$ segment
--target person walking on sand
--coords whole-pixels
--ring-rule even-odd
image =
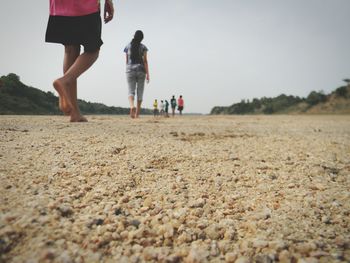
[[[159,108],[160,110],[160,116],[163,116],[164,114],[164,104],[163,100],[161,100]]]
[[[165,101],[165,117],[169,117],[169,112],[168,114],[169,107],[169,103],[166,99]]]
[[[153,105],[154,111],[153,109],[154,116],[155,118],[158,114],[158,103],[156,98],[153,104]]]
[[[131,118],[138,118],[140,113],[143,98],[145,78],[148,84],[150,79],[149,70],[147,56],[147,47],[141,43],[144,37],[142,30],[137,30],[134,35],[134,37],[130,43],[125,47],[124,51],[126,54],[126,71],[128,86],[128,91],[130,107],[130,114]],[[134,103],[135,95],[137,89],[137,105],[135,109]]]
[[[172,110],[172,115],[174,118],[175,114],[175,110],[177,105],[176,100],[174,95],[173,95],[170,101],[171,106]]]
[[[182,114],[182,112],[184,108],[184,102],[181,94],[180,96],[177,103],[178,105],[178,109],[181,116]]]
[[[77,100],[77,79],[88,69],[94,64],[98,57],[100,48],[103,43],[101,39],[101,28],[100,5],[98,0],[50,0],[50,13],[45,36],[45,41],[51,43],[59,43],[64,45],[63,76],[57,79],[53,82],[54,89],[59,93],[59,109],[66,115],[70,115],[70,122],[86,122],[87,120],[80,112]],[[112,0],[106,0],[104,7],[104,22],[107,23],[113,19],[114,11]],[[81,54],[81,44],[84,48],[84,52]]]

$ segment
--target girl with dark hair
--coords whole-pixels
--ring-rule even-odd
[[[70,115],[70,122],[86,122],[87,120],[80,112],[77,100],[77,81],[78,77],[94,64],[98,57],[100,47],[103,43],[101,39],[101,28],[100,5],[99,0],[50,0],[50,14],[46,32],[45,41],[53,43],[59,43],[64,45],[64,49],[63,76],[57,79],[52,83],[59,96],[59,108],[66,115]],[[105,0],[104,11],[104,22],[106,23],[113,19],[114,11],[112,0]],[[84,48],[84,52],[81,53],[81,44]]]
[[[145,78],[148,84],[150,79],[149,74],[147,55],[148,50],[146,46],[141,43],[144,36],[142,31],[138,29],[135,33],[134,37],[130,43],[125,47],[124,51],[126,54],[126,71],[128,86],[128,92],[130,107],[130,114],[131,118],[138,118],[140,113],[143,97]],[[135,96],[137,91],[137,104],[136,109],[134,104]]]

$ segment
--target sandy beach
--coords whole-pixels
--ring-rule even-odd
[[[167,118],[143,117],[137,120],[115,116],[88,116],[89,123],[68,123],[65,116],[0,116],[0,262],[250,262],[350,262],[350,116],[330,116],[190,116]]]

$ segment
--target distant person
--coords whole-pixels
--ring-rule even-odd
[[[134,35],[134,37],[130,43],[125,47],[124,51],[126,54],[126,71],[128,86],[128,92],[130,107],[130,114],[131,118],[138,118],[141,110],[141,106],[143,99],[144,88],[145,78],[148,84],[150,79],[149,74],[147,55],[148,50],[146,46],[141,43],[144,37],[142,30],[137,30]],[[137,89],[137,105],[135,109],[134,103],[135,95]]]
[[[175,96],[173,95],[170,101],[171,106],[172,110],[172,115],[174,118],[175,114],[175,110],[177,105]]]
[[[177,103],[178,105],[178,110],[180,114],[181,116],[182,114],[182,112],[184,108],[184,102],[181,94],[180,96]]]
[[[159,113],[158,108],[158,103],[156,98],[153,104],[153,110],[154,116],[155,118],[158,114]]]
[[[163,100],[161,100],[159,108],[160,110],[160,115],[163,116],[164,114],[164,104]]]
[[[53,86],[59,95],[59,109],[66,115],[70,115],[70,122],[86,122],[87,120],[80,112],[77,100],[77,78],[94,64],[98,57],[100,48],[103,43],[101,39],[101,27],[100,6],[98,1],[94,0],[50,0],[50,14],[47,27],[45,39],[46,42],[63,44],[65,49],[64,56],[63,69],[64,75],[53,82]],[[112,20],[114,13],[113,4],[111,0],[106,0],[104,7],[104,22],[107,23]],[[84,48],[84,52],[80,54],[81,48],[81,44]]]
[[[169,112],[168,114],[169,108],[169,103],[166,99],[165,101],[165,117],[169,117]]]

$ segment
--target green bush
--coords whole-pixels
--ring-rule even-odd
[[[319,103],[325,102],[327,98],[327,97],[323,92],[319,92],[313,91],[307,96],[306,101],[309,105],[313,106]]]
[[[340,97],[347,97],[348,90],[346,86],[344,86],[337,88],[335,91],[336,95]]]

